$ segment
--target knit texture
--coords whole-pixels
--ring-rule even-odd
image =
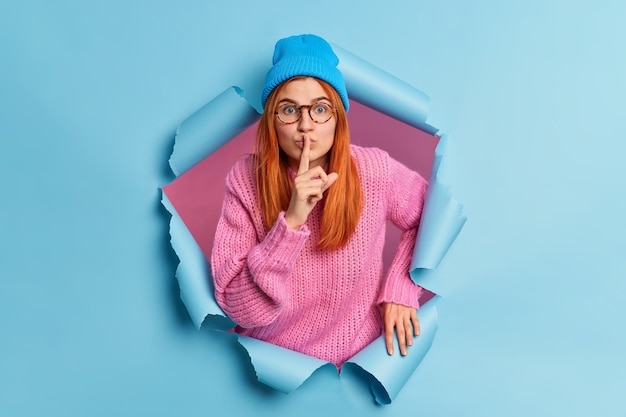
[[[341,98],[346,112],[349,110],[349,100],[342,73],[338,69],[339,60],[330,46],[324,39],[315,35],[305,34],[283,38],[276,43],[271,67],[266,76],[261,96],[261,102],[263,107],[272,90],[285,81],[296,76],[311,76],[327,82],[337,91]]]
[[[383,333],[383,327],[380,303],[391,302],[419,308],[418,298],[422,289],[410,280],[409,268],[426,191],[427,183],[420,175],[410,170],[379,149],[353,146],[351,151],[360,175],[364,198],[364,208],[356,230],[346,246],[331,252],[317,249],[323,204],[319,203],[310,214],[306,224],[296,231],[289,229],[282,212],[270,230],[265,229],[258,202],[252,157],[238,162],[227,176],[225,197],[222,214],[217,227],[211,262],[217,301],[227,315],[237,323],[236,332],[334,363],[338,367]],[[404,231],[394,259],[385,277],[382,256],[387,218]]]

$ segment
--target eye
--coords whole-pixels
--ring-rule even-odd
[[[298,112],[295,106],[293,105],[286,105],[282,107],[281,106],[280,112],[285,115],[292,115]]]
[[[317,103],[313,105],[313,112],[318,115],[323,115],[328,112],[331,111],[330,106],[324,103]]]

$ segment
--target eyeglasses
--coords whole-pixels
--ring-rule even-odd
[[[318,102],[311,105],[303,105],[299,106],[289,103],[281,105],[275,113],[279,121],[284,124],[293,124],[300,120],[302,113],[302,109],[306,108],[312,121],[318,124],[322,124],[325,123],[331,119],[333,114],[336,110],[329,104],[322,102]]]

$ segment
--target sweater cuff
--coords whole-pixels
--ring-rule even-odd
[[[392,280],[389,276],[380,295],[378,302],[380,304],[389,302],[419,309],[419,299],[420,295],[423,291],[423,288],[413,283],[409,277]]]

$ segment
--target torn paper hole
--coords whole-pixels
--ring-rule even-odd
[[[163,189],[163,204],[172,215],[170,227],[172,245],[181,260],[177,274],[183,300],[195,325],[199,328],[208,315],[224,315],[214,299],[209,265],[212,242],[224,195],[223,178],[236,161],[252,151],[257,114],[242,96],[240,89],[233,88],[227,90],[184,121],[178,130],[174,150],[170,159],[172,170],[179,176]],[[364,146],[377,146],[386,150],[396,159],[430,179],[430,184],[420,230],[432,231],[419,233],[412,267],[412,278],[421,285],[419,271],[436,267],[459,232],[465,220],[460,205],[452,198],[450,188],[441,183],[438,173],[445,143],[435,129],[426,124],[427,97],[386,74],[388,80],[380,79],[384,74],[358,59],[353,57],[341,61],[351,96],[369,103],[376,102],[385,103],[385,111],[394,114],[394,118],[358,103],[352,103],[349,115],[353,143]],[[428,301],[434,294],[430,293],[421,303],[419,314],[422,332],[406,357],[386,355],[383,337],[376,340],[348,361],[343,368],[367,380],[378,403],[387,404],[395,397],[429,350],[437,330],[435,299]],[[323,361],[258,340],[239,336],[239,341],[247,350],[260,381],[282,392],[291,392],[302,384],[314,371],[328,364]],[[375,86],[361,92],[369,77],[376,78]],[[389,233],[389,239],[399,239],[397,234]],[[394,99],[399,101],[398,109],[393,110]],[[350,57],[344,50],[339,58]],[[271,359],[282,358],[279,364]],[[429,253],[422,257],[422,250]],[[386,97],[390,91],[394,97]]]

